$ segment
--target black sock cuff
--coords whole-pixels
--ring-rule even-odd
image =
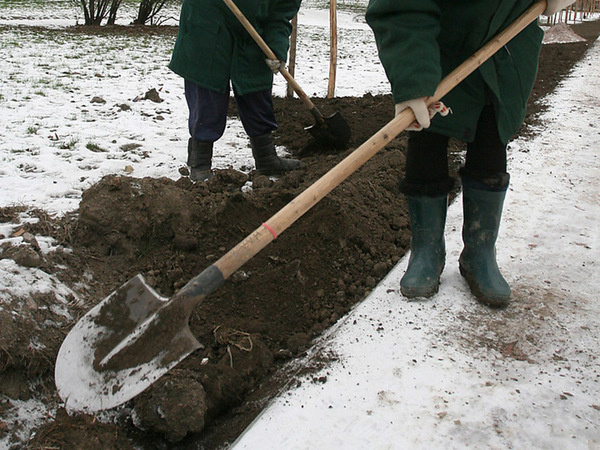
[[[457,183],[455,179],[449,177],[447,179],[440,181],[431,183],[415,183],[409,182],[405,179],[400,181],[399,189],[401,193],[410,196],[421,196],[436,197],[447,194],[455,188]]]

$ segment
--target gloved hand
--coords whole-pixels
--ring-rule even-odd
[[[417,120],[407,127],[406,130],[411,131],[419,131],[430,126],[430,119],[434,117],[436,113],[440,113],[442,116],[446,116],[452,111],[440,101],[432,103],[428,109],[425,102],[426,96],[421,98],[413,99],[402,102],[395,105],[395,115],[397,116],[407,108],[411,108]]]
[[[265,62],[270,69],[274,74],[276,74],[281,70],[279,69],[285,68],[285,62],[281,62],[281,61],[277,59],[274,60],[266,58],[268,59],[265,59]]]
[[[542,14],[546,16],[551,16],[570,5],[576,2],[573,0],[547,0],[547,5],[546,10]]]

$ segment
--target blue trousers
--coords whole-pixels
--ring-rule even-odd
[[[201,87],[191,81],[185,80],[185,94],[189,112],[189,134],[195,140],[209,142],[213,142],[219,139],[223,134],[225,129],[230,95],[229,91],[225,93],[218,93]],[[257,137],[273,131],[277,129],[277,124],[274,116],[271,90],[266,90],[239,96],[234,88],[234,97],[242,124],[249,137]]]

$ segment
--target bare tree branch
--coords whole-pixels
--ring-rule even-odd
[[[148,23],[148,22],[152,25],[160,22],[159,13],[168,2],[174,0],[141,0],[140,5],[138,11],[138,15],[133,24],[144,25]]]

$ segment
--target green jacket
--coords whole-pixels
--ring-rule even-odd
[[[178,34],[169,67],[173,71],[183,77],[207,89],[222,93],[228,92],[230,79],[237,92],[242,95],[272,88],[273,75],[264,61],[266,56],[222,0],[184,0],[181,12]],[[235,3],[280,60],[286,61],[292,27],[290,22],[299,9],[301,0],[235,0]]]
[[[374,31],[380,58],[392,87],[393,98],[395,103],[415,98],[432,95],[441,79],[453,70],[498,33],[509,25],[532,4],[533,0],[370,0],[366,15],[367,22]],[[498,128],[501,139],[506,142],[517,132],[525,117],[527,100],[535,82],[539,54],[543,33],[535,21],[513,39],[471,75],[441,100],[454,112],[446,117],[436,116],[432,121],[430,131],[472,142],[478,118],[485,103],[490,101],[494,104],[498,121]],[[486,95],[485,84],[491,89],[492,95]]]

